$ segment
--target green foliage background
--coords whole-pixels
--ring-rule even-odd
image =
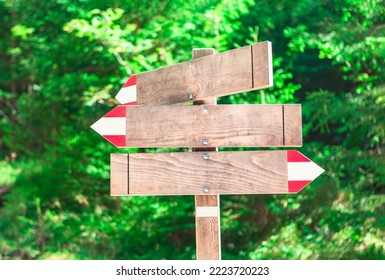
[[[138,149],[117,150],[88,127],[117,104],[113,98],[129,75],[189,60],[192,48],[213,47],[219,52],[265,40],[272,40],[274,61],[274,88],[220,98],[219,103],[303,103],[304,146],[300,150],[327,171],[299,195],[221,196],[222,259],[385,259],[385,0],[274,0],[268,1],[238,0],[159,1],[41,0],[0,0],[0,185],[0,259],[195,259],[194,197],[138,197],[113,198],[109,196],[109,154],[113,152],[138,152]]]

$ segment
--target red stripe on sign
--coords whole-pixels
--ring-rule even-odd
[[[310,162],[312,161],[297,151],[293,150],[289,150],[291,151],[287,151],[287,162]]]
[[[288,192],[291,193],[297,193],[307,186],[311,181],[288,181]]]
[[[126,145],[126,136],[124,135],[103,135],[103,137],[115,146],[118,147],[125,147]]]
[[[117,106],[105,115],[102,117],[126,117],[126,107],[124,106]]]
[[[124,85],[123,87],[126,87],[136,85],[136,75],[132,75],[127,81]]]

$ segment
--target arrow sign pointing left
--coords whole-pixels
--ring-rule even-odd
[[[203,105],[191,106],[161,105],[159,106],[117,106],[91,126],[97,132],[117,147],[250,147],[269,147],[302,146],[302,132],[301,105]]]
[[[182,103],[213,97],[224,96],[241,92],[255,90],[273,86],[272,53],[271,43],[267,41],[256,44],[232,50],[214,55],[207,56],[147,72],[137,74],[130,77],[118,93],[116,98],[121,104],[128,105],[166,105]]]

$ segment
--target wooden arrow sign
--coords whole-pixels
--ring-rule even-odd
[[[200,195],[223,194],[278,194],[297,193],[317,177],[325,171],[323,169],[297,151],[248,151],[244,152],[205,152],[183,153],[165,153],[111,154],[111,196],[140,195]]]
[[[267,41],[261,43],[217,54],[199,58],[186,62],[131,76],[118,93],[116,99],[122,104],[129,104],[168,105],[205,99],[211,97],[216,97],[228,95],[241,92],[265,88],[273,86],[272,56],[271,43]]]
[[[302,132],[301,105],[207,105],[191,106],[163,105],[161,106],[119,106],[115,108],[91,126],[97,132],[117,147],[234,147],[238,146],[247,147],[269,147],[302,146]]]

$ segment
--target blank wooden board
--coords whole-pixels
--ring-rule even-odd
[[[302,138],[301,105],[201,105],[197,106],[127,106],[126,114],[126,147],[269,147],[302,146]],[[285,122],[285,117],[290,118],[290,122]],[[290,140],[287,144],[286,139]]]
[[[116,154],[111,154],[111,195],[115,196],[130,195],[196,195],[226,194],[281,194],[293,192],[290,188],[288,173],[289,163],[288,153],[297,153],[303,157],[300,153],[293,151],[245,151],[241,152],[198,152],[164,153]],[[309,161],[308,164],[315,164]]]
[[[273,85],[272,54],[271,42],[266,41],[257,44],[236,49],[214,55],[205,56],[182,63],[131,76],[130,78],[119,92],[116,98],[123,104],[152,105],[166,105],[182,103],[227,95],[269,87]]]

